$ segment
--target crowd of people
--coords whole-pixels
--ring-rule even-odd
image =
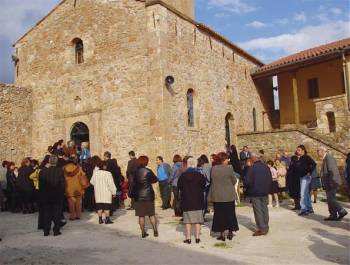
[[[66,143],[61,140],[48,148],[48,153],[41,163],[28,157],[23,160],[19,168],[12,162],[4,161],[0,170],[0,194],[1,210],[16,213],[30,214],[38,211],[38,229],[42,229],[45,237],[50,234],[52,223],[54,236],[61,235],[61,229],[67,222],[63,212],[68,209],[70,221],[80,220],[83,209],[97,213],[99,224],[113,224],[111,217],[128,196],[131,200],[129,210],[135,210],[135,214],[138,218],[142,238],[149,236],[145,227],[145,217],[149,218],[155,238],[159,235],[157,227],[154,184],[158,183],[163,210],[174,208],[174,217],[180,217],[184,224],[186,237],[184,243],[191,244],[192,225],[195,229],[195,242],[200,243],[201,227],[209,210],[209,204],[213,209],[213,220],[211,229],[219,241],[232,240],[239,227],[235,208],[242,198],[248,198],[252,205],[257,228],[252,236],[261,236],[269,233],[269,207],[279,207],[282,200],[290,196],[294,202],[294,210],[299,211],[299,216],[306,216],[313,213],[311,193],[314,197],[314,203],[317,203],[317,190],[323,187],[326,191],[329,214],[325,221],[340,221],[348,212],[337,203],[336,194],[341,184],[341,177],[335,160],[324,145],[318,148],[317,153],[322,163],[318,173],[315,160],[309,156],[304,145],[298,146],[294,155],[290,157],[287,152],[279,152],[274,159],[266,161],[264,151],[250,152],[246,145],[239,154],[233,144],[227,152],[214,153],[208,158],[205,154],[198,157],[174,155],[172,166],[165,162],[161,155],[156,158],[157,171],[153,172],[148,166],[150,159],[146,156],[136,157],[134,150],[129,152],[129,160],[125,179],[117,162],[107,150],[103,158],[92,156],[89,149],[89,143],[85,142],[78,146],[72,141]],[[346,159],[345,177],[350,185],[350,153]]]

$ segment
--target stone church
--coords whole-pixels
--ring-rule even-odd
[[[18,102],[24,105],[18,112],[28,116],[22,118],[22,136],[11,139],[22,146],[14,145],[15,153],[20,156],[29,155],[41,158],[48,146],[59,139],[82,141],[90,140],[92,153],[100,155],[108,149],[124,163],[128,159],[128,150],[134,150],[139,154],[146,154],[153,158],[157,155],[163,155],[169,161],[175,153],[197,155],[224,150],[227,143],[236,143],[236,134],[251,131],[255,128],[271,128],[268,115],[263,122],[262,116],[269,102],[263,102],[263,96],[257,92],[250,74],[252,68],[263,65],[260,61],[206,26],[194,21],[194,0],[166,0],[162,1],[146,0],[64,0],[14,44],[16,73],[15,84],[18,90],[28,90],[28,94]],[[266,94],[273,94],[267,83]],[[16,88],[9,91],[16,94]]]
[[[90,142],[92,154],[101,155],[108,149],[124,167],[128,159],[128,151],[134,150],[139,154],[147,154],[153,160],[159,154],[170,162],[174,153],[197,156],[224,150],[228,144],[236,144],[240,148],[246,144],[256,150],[263,149],[271,159],[281,148],[293,153],[297,144],[305,144],[313,153],[320,143],[327,145],[342,163],[350,145],[349,111],[350,39],[302,52],[279,60],[267,66],[259,60],[205,25],[197,22],[194,16],[194,0],[64,0],[14,44],[15,85],[0,84],[0,158],[14,160],[26,156],[41,158],[49,145],[60,139]],[[272,76],[279,76],[281,110],[276,109],[272,81]],[[325,125],[328,116],[329,124],[337,122],[337,132]],[[307,96],[307,84],[311,85],[313,97]],[[326,73],[331,71],[333,80],[325,80]]]

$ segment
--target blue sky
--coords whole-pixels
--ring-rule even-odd
[[[350,0],[196,0],[196,20],[206,24],[266,63],[295,52],[339,39],[350,37]],[[13,64],[11,63],[12,43],[34,25],[37,21],[51,10],[61,0],[0,0],[0,82],[12,83],[13,79]]]

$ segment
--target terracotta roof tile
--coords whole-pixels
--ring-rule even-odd
[[[288,56],[275,61],[271,63],[258,68],[257,68],[253,74],[257,74],[281,67],[285,65],[295,63],[309,59],[315,58],[321,55],[323,55],[334,52],[334,51],[341,50],[345,48],[350,47],[350,38],[346,38],[346,39],[339,40],[334,42],[323,45],[302,51]]]

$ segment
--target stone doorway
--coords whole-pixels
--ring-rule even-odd
[[[78,122],[74,123],[71,129],[70,135],[70,139],[74,141],[77,146],[81,146],[81,143],[84,142],[89,142],[90,140],[90,134],[88,126],[85,123],[81,122]]]

